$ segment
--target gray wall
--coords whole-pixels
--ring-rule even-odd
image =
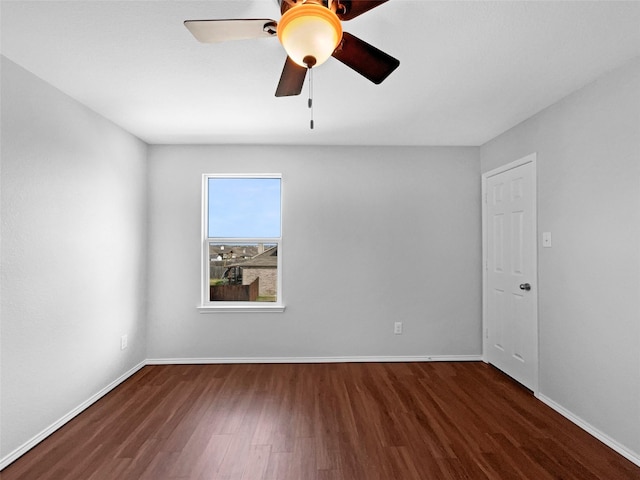
[[[374,356],[481,355],[481,280],[480,173],[478,148],[422,148],[206,146],[153,146],[149,148],[150,194],[149,317],[148,355],[150,359],[193,358],[370,357]],[[200,314],[196,309],[200,299],[201,177],[203,173],[283,173],[283,296],[286,307],[285,313],[228,313]],[[393,321],[404,321],[404,335],[393,336]]]
[[[1,321],[1,460],[146,358],[145,300],[146,196],[146,145],[2,56],[1,191],[2,265],[0,295]],[[129,349],[120,351],[120,336],[128,333]]]
[[[540,393],[639,455],[640,451],[640,59],[632,62],[575,93],[481,147],[482,172],[487,171],[537,151],[538,177],[538,233],[552,231],[553,247],[539,249]]]

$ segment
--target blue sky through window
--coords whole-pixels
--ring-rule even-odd
[[[281,180],[277,178],[208,178],[208,237],[251,238],[276,238],[281,236]]]

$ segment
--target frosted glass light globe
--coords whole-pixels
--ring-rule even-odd
[[[290,58],[299,65],[305,67],[317,66],[323,63],[332,55],[342,38],[342,29],[340,20],[334,12],[327,8],[316,4],[305,4],[291,8],[284,13],[277,27],[277,34],[280,41]]]

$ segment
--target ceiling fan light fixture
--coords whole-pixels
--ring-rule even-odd
[[[300,66],[308,68],[321,65],[330,57],[342,39],[342,28],[340,20],[332,10],[317,4],[305,4],[286,10],[277,26],[277,35],[289,57]]]

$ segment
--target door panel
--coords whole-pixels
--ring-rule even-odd
[[[485,359],[530,389],[535,389],[538,363],[536,263],[535,165],[532,161],[486,177],[485,232],[486,271],[485,276],[485,336]]]

